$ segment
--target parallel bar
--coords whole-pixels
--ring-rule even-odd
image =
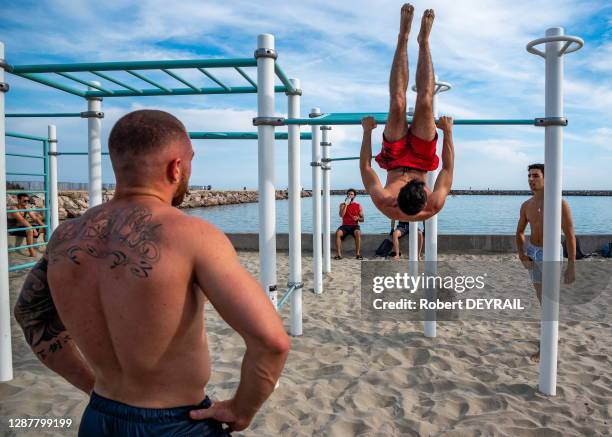
[[[29,209],[14,209],[8,210],[5,212],[9,213],[26,212],[27,212],[48,211],[48,208],[31,208]]]
[[[25,73],[17,73],[17,75],[23,78],[37,82],[69,93],[75,95],[82,97],[85,97],[85,92],[78,89],[60,83],[38,75]]]
[[[8,252],[14,252],[23,249],[38,247],[42,246],[46,246],[48,244],[45,242],[41,243],[37,243],[29,245],[20,246],[14,247],[10,247],[8,248]]]
[[[208,77],[211,80],[216,83],[220,86],[227,91],[230,91],[230,87],[227,86],[218,79],[213,75],[206,70],[202,68],[198,68],[198,70]]]
[[[164,91],[155,89],[144,89],[138,94],[128,90],[114,90],[112,94],[108,94],[98,91],[88,91],[84,93],[83,97],[105,97],[148,96],[181,95],[197,95],[220,94],[239,94],[256,93],[257,89],[253,87],[231,87],[228,92],[224,89],[217,87],[211,88],[200,88],[199,91],[189,88],[185,88],[165,89],[168,91]],[[287,91],[285,86],[276,86],[274,91],[278,93]]]
[[[76,118],[81,117],[81,113],[75,113],[10,113],[5,115],[6,117],[11,118],[49,118],[54,117],[52,118],[63,117],[74,117]]]
[[[95,71],[90,71],[90,73],[102,78],[110,82],[114,83],[127,89],[131,90],[140,94],[140,90],[135,88],[120,81],[114,78],[99,72]]]
[[[6,156],[21,157],[28,158],[45,159],[45,156],[27,154],[15,153],[7,153],[5,154]]]
[[[18,228],[13,228],[7,229],[7,232],[10,233],[18,231],[34,229],[47,228],[49,227],[46,225],[37,225],[39,226],[34,226]]]
[[[34,136],[30,135],[17,133],[13,132],[6,132],[5,135],[7,137],[19,138],[24,139],[39,141],[46,141],[47,139],[43,137]]]
[[[316,118],[285,119],[284,124],[289,125],[295,124],[306,125],[360,125],[363,117],[369,116],[373,116],[378,124],[385,124],[387,120],[387,113],[329,113]],[[458,119],[454,120],[454,125],[535,125],[535,119]],[[406,117],[409,123],[412,121],[412,117]]]
[[[19,270],[30,268],[36,265],[38,263],[36,262],[29,262],[31,263],[27,263],[18,265],[9,266],[8,270],[9,272],[13,272]]]
[[[239,67],[235,67],[235,70],[249,82],[253,87],[257,88],[257,84],[240,68]]]
[[[145,76],[130,70],[125,70],[127,73],[132,75],[154,86],[159,89],[164,91],[168,94],[171,90],[167,88],[146,77]],[[138,93],[140,94],[144,94],[146,90],[139,90]],[[114,94],[117,95],[117,93]]]
[[[244,67],[252,67],[256,66],[256,60],[253,58],[230,58],[226,59],[175,60],[139,61],[83,63],[61,64],[23,65],[15,65],[11,66],[9,71],[14,74],[33,73],[81,72],[87,72],[92,70],[101,71],[142,70],[175,69],[196,68],[200,67],[205,68],[221,68]]]
[[[257,132],[188,132],[191,139],[207,140],[207,139],[230,140],[249,140],[258,138]],[[280,140],[288,140],[288,132],[275,132],[275,139]],[[311,132],[302,132],[300,135],[300,139],[305,140],[311,140]]]
[[[288,77],[287,77],[285,73],[279,65],[275,63],[275,72],[277,76],[279,79],[287,89],[288,93],[293,93],[297,90],[296,89],[292,84]]]
[[[81,79],[73,75],[66,73],[61,72],[57,72],[56,74],[86,86],[97,89],[98,90],[108,94],[113,94],[113,91],[107,89],[102,87],[96,83],[84,80]]]
[[[6,172],[6,175],[17,176],[17,175],[24,176],[46,176],[46,173],[29,173],[11,172]]]
[[[161,69],[161,71],[162,71],[168,75],[192,89],[196,91],[199,91],[200,89],[184,79],[175,73],[174,73],[169,70],[165,69]]]

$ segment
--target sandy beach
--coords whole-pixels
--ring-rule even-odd
[[[561,322],[557,397],[547,397],[537,391],[538,367],[528,358],[537,348],[539,325],[525,322],[464,321],[440,322],[436,339],[424,338],[420,322],[374,322],[362,319],[360,309],[360,262],[350,258],[333,262],[333,271],[325,277],[323,295],[310,293],[312,280],[311,257],[303,260],[305,285],[304,298],[304,336],[292,338],[292,348],[278,388],[257,416],[245,436],[295,435],[340,436],[472,436],[483,435],[506,436],[577,436],[610,435],[612,407],[612,338],[609,320]],[[88,401],[86,396],[39,363],[24,341],[20,330],[13,319],[14,380],[0,384],[0,432],[4,435],[23,435],[23,431],[8,428],[8,419],[20,417],[69,417],[74,420],[71,429],[46,433],[37,431],[29,435],[76,435],[80,417]],[[238,382],[240,361],[244,350],[243,342],[209,305],[206,313],[210,342],[213,373],[207,390],[212,399],[223,399],[231,395]],[[258,273],[258,253],[240,252],[240,261],[254,274]],[[475,261],[494,262],[502,268],[514,255],[472,255]],[[24,277],[24,272],[11,273],[11,304],[15,300]],[[287,254],[281,253],[278,258],[279,285],[287,278]],[[610,295],[609,291],[599,296],[604,307],[610,307]],[[441,254],[440,260],[452,261],[461,255]],[[288,327],[289,306],[281,311]]]

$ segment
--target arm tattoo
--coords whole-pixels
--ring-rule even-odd
[[[52,298],[47,280],[47,259],[41,258],[38,263],[34,266],[27,276],[14,309],[14,314],[16,319],[23,330],[27,343],[33,348],[38,347],[41,343],[53,340],[60,336],[66,330],[60,318]]]
[[[68,258],[73,264],[80,265],[82,256],[86,255],[101,260],[108,259],[110,263],[109,268],[114,269],[121,266],[126,266],[134,276],[146,279],[161,256],[160,246],[161,224],[153,222],[152,215],[149,209],[140,206],[115,209],[101,209],[92,214],[67,223],[58,229],[49,245],[50,251],[50,261],[52,265],[62,257]]]

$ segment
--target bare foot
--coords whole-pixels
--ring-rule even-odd
[[[391,258],[394,260],[399,260],[401,259],[400,256],[401,255],[396,255]]]
[[[407,3],[402,6],[401,10],[400,35],[406,37],[409,35],[413,18],[414,8],[411,4]]]
[[[530,356],[530,360],[535,363],[539,363],[540,359],[540,351],[538,347],[538,351]]]
[[[429,37],[432,27],[435,16],[434,9],[428,9],[424,11],[421,23],[420,31],[417,40],[420,45],[428,43]]]

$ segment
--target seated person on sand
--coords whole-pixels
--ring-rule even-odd
[[[364,222],[364,214],[361,205],[355,201],[356,194],[356,190],[352,189],[347,190],[347,195],[345,201],[340,204],[339,209],[339,214],[342,219],[342,225],[336,230],[335,239],[336,249],[337,255],[333,258],[337,260],[342,259],[342,242],[348,235],[352,235],[355,240],[355,245],[356,259],[362,260],[363,258],[360,253],[361,235],[359,222]]]
[[[400,246],[399,240],[405,236],[409,234],[409,228],[410,222],[399,221],[396,228],[395,226],[395,222],[394,218],[391,222],[392,234],[393,251],[391,255],[393,259],[400,259],[401,255]],[[418,250],[419,258],[422,256],[424,243],[424,230],[418,229]]]
[[[288,355],[289,340],[277,311],[257,281],[241,264],[234,249],[223,232],[205,221],[185,214],[175,207],[181,204],[187,190],[194,153],[187,131],[178,119],[164,111],[140,110],[124,115],[113,127],[109,137],[109,152],[117,184],[114,199],[90,209],[81,217],[62,223],[52,235],[45,254],[27,276],[14,309],[15,318],[23,330],[26,340],[40,361],[91,397],[80,422],[79,436],[184,435],[228,436],[221,424],[236,432],[245,429],[274,389]],[[206,394],[212,373],[204,308],[209,303],[244,340],[247,347],[241,363],[235,362],[240,378],[235,394],[229,400],[211,401]],[[219,334],[219,342],[229,338],[229,334]]]
[[[390,107],[383,135],[383,147],[376,160],[380,167],[387,171],[387,180],[384,188],[371,165],[372,153],[371,134],[376,125],[374,118],[366,117],[361,121],[364,131],[360,159],[360,168],[363,184],[376,207],[389,218],[405,221],[422,221],[438,213],[442,208],[452,185],[454,161],[454,150],[452,138],[452,119],[448,117],[441,117],[437,125],[444,133],[442,157],[442,168],[433,187],[426,187],[425,182],[426,173],[438,169],[439,160],[436,154],[437,132],[433,113],[434,73],[429,48],[429,36],[434,18],[434,12],[430,9],[424,12],[418,37],[419,53],[416,76],[417,97],[412,122],[408,125],[406,117],[406,94],[408,83],[407,43],[414,11],[413,5],[405,4],[401,10],[401,22],[397,45],[390,76]]]
[[[525,268],[529,270],[532,282],[540,305],[542,304],[543,243],[544,190],[544,164],[533,164],[528,166],[528,183],[533,196],[521,205],[520,214],[516,232],[516,241],[518,256]],[[563,199],[561,215],[561,226],[567,242],[568,264],[565,274],[564,283],[570,283],[575,281],[576,240],[571,213],[568,203]],[[530,358],[538,363],[540,355],[540,347]],[[530,227],[529,241],[526,242],[524,232],[528,223]],[[559,253],[563,253],[562,246]]]
[[[11,235],[19,237],[25,237],[27,245],[33,245],[40,234],[44,236],[45,227],[36,229],[31,226],[44,226],[45,224],[39,215],[31,211],[25,212],[15,212],[7,214],[7,229],[22,228],[30,228],[9,233]],[[31,209],[31,199],[29,195],[25,193],[19,193],[17,196],[17,204],[14,209],[22,210]],[[33,247],[28,247],[29,256],[35,257],[36,253]]]

